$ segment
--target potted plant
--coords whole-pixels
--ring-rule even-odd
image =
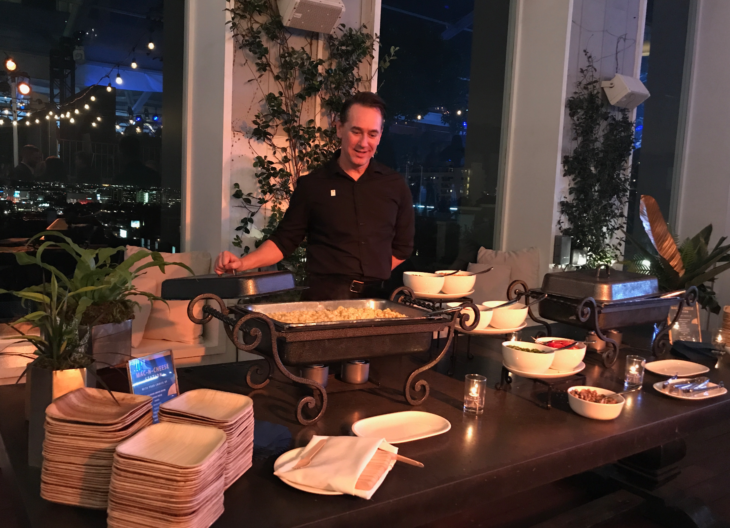
[[[730,268],[730,245],[723,245],[727,238],[722,236],[711,250],[710,242],[713,226],[708,225],[692,238],[688,238],[678,246],[668,227],[656,201],[650,196],[641,196],[640,215],[646,233],[652,244],[651,248],[645,247],[633,237],[626,235],[639,252],[634,260],[627,263],[629,270],[653,275],[658,278],[659,288],[663,293],[697,286],[699,295],[698,300],[701,307],[712,313],[718,314],[721,308],[712,287],[712,281],[720,274]]]
[[[152,293],[137,291],[132,281],[150,267],[158,267],[164,272],[167,265],[181,266],[192,273],[189,267],[181,263],[167,263],[158,252],[140,251],[116,265],[111,258],[125,248],[83,249],[68,238],[57,232],[48,231],[36,235],[29,241],[42,240],[34,255],[18,252],[15,257],[20,265],[38,265],[49,273],[50,281],[15,292],[0,290],[37,305],[37,309],[9,325],[18,334],[1,338],[30,342],[34,347],[33,353],[0,352],[18,354],[33,359],[26,371],[26,414],[29,420],[29,465],[39,467],[42,462],[42,446],[44,435],[45,408],[55,399],[66,393],[86,385],[88,369],[96,363],[105,363],[93,355],[95,326],[126,324],[134,316],[133,310],[136,303],[130,298],[134,295],[144,295],[152,301],[161,299]],[[51,247],[67,251],[77,262],[73,276],[67,277],[53,266],[43,261],[43,253]],[[131,344],[131,325],[122,349],[130,356]],[[19,325],[30,323],[38,331],[38,335],[22,331]],[[150,256],[152,261],[131,270],[134,265]],[[113,331],[101,335],[116,335]]]
[[[626,217],[625,209],[630,189],[630,157],[633,150],[634,125],[625,109],[612,108],[606,103],[602,94],[593,57],[586,51],[587,66],[580,69],[581,77],[572,96],[567,101],[568,114],[572,122],[571,138],[575,145],[571,153],[563,157],[564,176],[570,179],[568,195],[559,202],[560,219],[557,224],[562,235],[571,236],[572,250],[585,258],[587,267],[594,268],[602,264],[612,264],[622,255],[621,240],[617,235],[624,229]]]
[[[48,231],[38,234],[29,240],[29,244],[37,240],[43,241],[33,256],[24,252],[16,254],[20,265],[38,265],[50,272],[62,287],[70,291],[81,292],[70,300],[73,305],[83,305],[79,321],[80,330],[89,332],[89,352],[100,364],[113,365],[123,362],[131,356],[132,320],[136,303],[132,297],[137,295],[145,296],[153,302],[161,299],[152,293],[136,290],[134,280],[148,268],[157,267],[164,273],[167,265],[181,266],[192,274],[192,270],[186,265],[178,262],[165,262],[160,253],[143,250],[137,252],[119,264],[114,262],[114,257],[124,251],[124,247],[92,249],[84,249],[59,232]],[[56,268],[43,262],[43,252],[53,248],[63,249],[77,261],[73,276],[67,277]],[[139,261],[151,257],[151,261],[132,269]],[[30,289],[38,291],[44,287],[38,286]]]

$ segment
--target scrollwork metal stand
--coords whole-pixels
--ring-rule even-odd
[[[220,297],[213,294],[203,294],[190,301],[188,308],[188,316],[194,323],[205,324],[214,317],[222,322],[228,337],[238,350],[249,352],[255,351],[263,340],[263,331],[247,323],[255,320],[268,326],[271,344],[271,357],[263,356],[267,363],[266,371],[257,365],[249,369],[246,376],[246,381],[249,386],[255,389],[263,388],[268,384],[275,371],[272,361],[280,373],[292,382],[311,388],[313,395],[303,395],[297,404],[296,415],[298,422],[303,425],[310,425],[320,420],[326,411],[328,402],[327,392],[324,386],[312,380],[294,375],[286,368],[281,359],[277,344],[282,335],[276,328],[272,320],[264,314],[254,312],[241,316],[237,315],[233,316]],[[420,405],[428,398],[430,390],[428,382],[417,377],[440,362],[452,344],[457,322],[467,329],[476,328],[479,311],[473,303],[464,303],[464,306],[472,307],[477,315],[476,320],[470,323],[470,315],[455,311],[449,320],[436,320],[423,325],[424,333],[448,329],[448,337],[444,346],[435,358],[410,373],[404,384],[404,397],[412,405]],[[393,292],[391,300],[403,304],[433,310],[433,305],[426,301],[416,299],[412,290],[402,287]],[[195,316],[197,303],[214,300],[218,308],[206,304],[201,308],[204,315],[201,319]],[[309,417],[304,416],[304,406],[310,410]],[[257,378],[264,377],[263,381],[255,382],[253,376]]]
[[[652,345],[652,356],[659,357],[666,355],[671,348],[671,343],[669,339],[669,333],[671,329],[679,319],[684,309],[693,307],[697,301],[698,297],[698,290],[696,286],[691,286],[680,299],[677,312],[671,322],[663,322],[660,327],[660,331],[655,335]]]

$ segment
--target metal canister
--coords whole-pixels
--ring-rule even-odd
[[[351,384],[363,384],[367,382],[369,378],[369,362],[366,360],[350,360],[342,364],[342,380]]]
[[[306,366],[301,368],[301,376],[305,378],[320,384],[324,387],[326,387],[328,382],[329,369],[327,365],[320,364]]]

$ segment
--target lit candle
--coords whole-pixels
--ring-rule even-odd
[[[486,377],[476,374],[468,374],[465,378],[465,386],[463,406],[464,412],[476,414],[481,414],[484,410],[486,391]]]

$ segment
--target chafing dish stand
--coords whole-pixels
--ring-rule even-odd
[[[652,352],[654,356],[664,356],[671,347],[668,337],[669,331],[678,320],[684,308],[693,306],[698,297],[698,289],[693,286],[684,291],[671,294],[653,294],[613,301],[598,301],[591,296],[576,298],[547,293],[545,300],[539,304],[539,312],[541,317],[594,331],[598,337],[607,343],[605,351],[601,353],[604,366],[611,367],[617,360],[619,346],[617,342],[606,335],[606,331],[630,326],[653,323],[658,325],[652,341]],[[529,289],[524,281],[517,280],[511,283],[508,290],[508,299],[523,298],[527,305],[531,300],[546,295],[543,289]],[[531,319],[545,327],[545,333],[540,335],[551,336],[551,329],[548,322],[536,316],[531,306],[527,311]],[[668,323],[668,314],[671,307],[678,304],[678,308],[675,317]]]
[[[188,317],[197,324],[205,324],[214,317],[223,322],[228,337],[239,350],[260,353],[266,360],[266,370],[257,365],[248,370],[246,383],[256,390],[268,384],[276,368],[284,377],[297,384],[312,389],[312,395],[301,396],[296,409],[297,420],[303,425],[310,425],[321,419],[327,408],[327,390],[319,383],[293,374],[285,365],[300,366],[310,363],[325,363],[350,359],[352,344],[357,340],[371,338],[385,340],[391,335],[396,341],[401,336],[411,335],[419,338],[410,349],[385,350],[374,347],[373,356],[398,355],[427,351],[431,345],[433,332],[448,330],[446,342],[434,358],[412,372],[405,381],[403,390],[405,398],[412,406],[420,405],[428,398],[430,390],[428,381],[416,377],[438,364],[452,345],[456,325],[472,330],[478,324],[479,310],[470,302],[445,310],[433,312],[433,303],[416,299],[413,291],[406,287],[400,287],[391,294],[390,301],[412,308],[420,308],[423,318],[360,321],[355,324],[341,323],[288,330],[285,326],[263,313],[242,309],[237,306],[227,307],[219,295],[208,293],[198,295],[188,304]],[[343,345],[332,349],[328,357],[315,358],[310,353],[314,342],[329,344],[338,341]],[[195,305],[212,301],[217,308],[206,303],[202,308],[203,318],[195,317]],[[476,315],[476,321],[469,321],[469,314],[460,312],[465,307],[471,307]],[[358,360],[371,358],[357,351]],[[425,349],[423,336],[428,338]],[[305,416],[305,406],[309,416]]]

